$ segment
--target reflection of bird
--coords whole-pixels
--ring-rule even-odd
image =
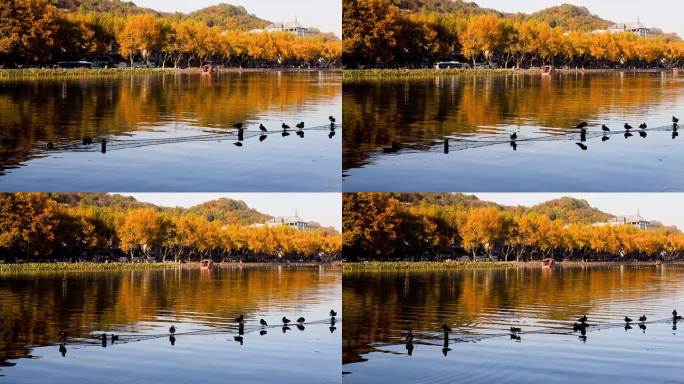
[[[520,333],[522,331],[521,328],[517,327],[510,327],[510,332],[513,333]]]
[[[630,324],[628,323],[626,323],[624,327],[625,331],[631,330],[632,328]]]
[[[676,139],[676,136],[677,138],[679,133],[676,130],[672,132],[672,138],[673,140]]]
[[[297,324],[297,326],[298,330],[303,331],[305,330],[305,326],[304,325],[300,323],[301,324]]]
[[[54,149],[54,145],[52,141],[48,141],[46,147],[49,151],[50,150]]]
[[[176,339],[175,336],[171,335],[170,335],[169,338],[170,343],[173,347],[175,344]]]
[[[286,331],[290,330],[289,326],[285,325],[283,325],[282,328],[282,332],[285,333],[286,333]]]
[[[175,334],[176,330],[175,326],[172,325],[169,329],[169,333],[171,334]]]
[[[328,135],[329,139],[332,139],[335,135],[335,131],[333,130],[331,131],[330,131]]]
[[[409,329],[407,335],[406,333],[405,339],[407,342],[411,342],[412,341],[414,337],[411,329]]]
[[[336,327],[332,326],[329,327],[330,333],[334,333],[334,332],[336,329]]]
[[[626,139],[633,136],[630,132],[625,132],[624,135],[625,139]]]
[[[510,339],[516,341],[516,342],[520,342],[521,340],[521,336],[512,333],[511,335],[510,333]]]
[[[447,323],[444,323],[442,326],[442,328],[443,332],[447,333],[453,330],[449,327]]]
[[[582,122],[580,123],[576,126],[576,128],[581,129],[587,128],[588,124],[587,122]]]
[[[261,336],[263,336],[267,334],[267,331],[265,330],[261,330],[260,333]]]
[[[602,126],[602,131],[607,133],[611,131],[610,130],[605,124],[603,125]]]
[[[242,336],[234,336],[234,339],[235,341],[240,343],[240,345],[243,345],[243,342],[244,340]]]
[[[235,318],[235,322],[238,323],[242,323],[244,320],[244,316],[242,315],[238,316],[240,317]]]
[[[242,147],[243,145],[243,143],[239,141],[232,144],[238,147]]]
[[[303,317],[299,317],[297,320],[298,323],[303,323],[305,322],[305,318]]]
[[[287,130],[285,129],[290,129],[290,126],[284,123],[283,123],[281,127],[283,128],[281,129]]]
[[[645,129],[647,128],[647,124],[645,122],[639,125],[640,130],[641,129]]]
[[[264,132],[268,132],[267,128],[262,124],[261,123],[259,127],[260,131]]]
[[[647,317],[644,315],[643,315],[639,317],[639,321],[641,322],[645,322],[647,321]]]
[[[299,129],[303,129],[304,127],[304,123],[303,121],[301,122],[296,124],[296,127]]]
[[[282,321],[283,324],[287,324],[291,322],[291,320],[286,318],[287,317],[283,316]]]
[[[644,323],[640,323],[639,326],[639,327],[645,334],[645,331],[647,328],[645,324]]]
[[[262,326],[266,326],[268,325],[266,321],[264,319],[260,319],[260,323]]]
[[[640,137],[645,138],[647,137],[647,132],[643,130],[639,131],[639,133]]]
[[[329,116],[328,118],[331,123],[333,123],[337,120],[332,116]]]
[[[580,147],[583,151],[587,150],[588,148],[585,144],[581,143],[576,143],[576,145]]]
[[[259,141],[262,142],[267,138],[267,135],[260,135],[259,137]]]
[[[601,140],[604,142],[610,140],[610,137],[608,136],[603,136]]]
[[[512,147],[514,151],[517,151],[517,145],[516,141],[512,140],[510,142],[510,146]]]
[[[282,133],[282,137],[286,137],[290,135],[290,133],[284,130]]]
[[[627,123],[625,123],[624,126],[625,129],[628,130],[632,129],[633,127]]]
[[[629,323],[633,321],[632,319],[626,316],[625,317],[624,319],[625,323]]]
[[[304,138],[304,131],[297,131],[296,133],[300,138]]]
[[[64,358],[67,352],[67,350],[64,344],[60,344],[59,351]]]
[[[514,132],[510,134],[510,139],[512,140],[516,140],[517,138],[517,134],[518,133]]]
[[[337,312],[332,309],[331,309],[329,313],[330,316],[333,317],[337,316]]]
[[[409,356],[412,356],[412,354],[414,347],[412,343],[412,342],[408,341],[406,345],[406,349]]]

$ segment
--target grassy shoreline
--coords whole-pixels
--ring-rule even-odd
[[[498,69],[445,69],[441,70],[429,69],[417,69],[399,68],[397,69],[351,69],[343,71],[343,81],[385,80],[412,79],[425,79],[443,77],[458,77],[481,76],[504,75],[541,75],[540,69],[506,69],[502,68]],[[671,70],[659,69],[630,69],[626,68],[612,69],[592,69],[570,68],[560,68],[555,70],[555,74],[600,73],[618,73],[622,72],[637,73],[648,73],[671,72]]]
[[[40,263],[0,264],[0,273],[15,272],[82,272],[115,271],[150,270],[185,269],[200,269],[200,263],[196,262],[180,264],[171,262],[160,263],[78,263],[56,262],[58,263]],[[215,264],[214,268],[218,268],[271,267],[277,266],[296,267],[327,266],[337,266],[340,264],[335,262],[329,263],[303,262],[291,263],[239,263],[219,263]]]
[[[434,271],[456,269],[504,268],[542,268],[542,262],[538,261],[529,262],[503,261],[453,261],[431,262],[388,262],[373,261],[369,262],[347,262],[343,263],[343,272],[366,272],[389,271]],[[572,267],[617,266],[658,266],[657,262],[653,261],[637,261],[595,262],[565,261],[567,262],[557,262],[553,268]],[[684,261],[675,261],[662,264],[666,266],[680,266],[684,265]]]
[[[182,74],[197,74],[201,73],[200,68],[187,68],[183,69],[165,68],[121,68],[93,69],[75,68],[71,69],[49,68],[28,68],[24,69],[0,69],[0,80],[44,79],[72,79],[94,77],[118,77],[139,75]],[[292,68],[222,68],[219,73],[254,73],[277,72],[320,72],[318,71],[332,72],[339,71],[339,69],[329,68],[331,69],[313,68],[300,69]]]

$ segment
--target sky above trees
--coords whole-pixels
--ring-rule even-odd
[[[521,1],[499,0],[476,0],[476,3],[483,7],[496,9],[500,11],[532,13],[550,7],[565,3],[587,7],[591,13],[608,20],[616,22],[634,22],[638,16],[646,26],[660,28],[667,32],[675,32],[684,38],[684,26],[681,22],[679,17],[684,10],[684,3],[679,0],[655,0],[647,3],[635,0],[529,0]]]
[[[332,226],[341,232],[341,195],[337,193],[132,193],[121,195],[131,196],[139,201],[152,203],[156,205],[168,207],[180,206],[186,208],[223,197],[244,201],[249,207],[266,214],[273,216],[291,216],[297,211],[299,217],[306,221],[314,221],[320,223],[323,227]]]
[[[181,0],[134,0],[136,5],[166,12],[189,12],[220,3],[243,6],[251,13],[261,18],[275,22],[291,21],[296,14],[298,20],[303,26],[319,28],[323,32],[332,32],[341,38],[341,0],[292,0],[288,1],[274,0],[198,0],[191,1]]]

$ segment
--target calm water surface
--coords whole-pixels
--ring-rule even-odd
[[[421,80],[346,82],[343,87],[345,131],[343,141],[343,190],[348,191],[606,191],[684,191],[684,177],[679,166],[684,160],[684,137],[673,137],[670,125],[672,115],[684,116],[684,75],[655,74],[614,73],[610,74],[566,74],[549,77],[518,75],[455,77]],[[622,133],[625,121],[636,127],[644,121],[651,129],[643,139],[636,130],[627,140]],[[582,139],[574,127],[582,120],[591,123],[584,151],[577,143]],[[604,140],[601,136],[601,124],[607,124],[614,132]],[[508,136],[513,132],[518,134],[517,148],[513,149]],[[443,138],[449,138],[449,154],[444,153]]]
[[[339,72],[270,72],[266,73],[228,73],[213,77],[194,74],[139,75],[110,78],[102,77],[65,80],[0,81],[0,188],[4,190],[155,191],[270,191],[339,191],[341,158],[341,81]],[[292,127],[299,121],[306,122],[303,138],[296,134],[296,128],[286,137],[282,135],[281,124],[285,122]],[[241,148],[235,145],[239,138],[232,125],[244,121],[245,130]],[[338,126],[332,135],[328,126],[329,115],[337,116]],[[264,124],[271,133],[259,139],[259,124]],[[108,142],[106,154],[101,153],[100,141],[104,138]],[[83,137],[93,137],[93,145],[82,146]],[[52,141],[56,148],[47,151],[47,141]]]
[[[328,315],[330,309],[341,310],[341,272],[334,267],[309,268],[258,268],[201,270],[195,269],[152,271],[2,275],[0,279],[0,381],[10,383],[43,383],[48,376],[51,383],[193,382],[201,376],[202,382],[213,383],[239,382],[254,383],[272,382],[275,377],[282,383],[340,383],[341,335],[341,316],[331,331]],[[302,331],[294,325],[284,332],[280,325],[283,314],[292,320],[302,316],[308,320]],[[120,334],[120,341],[103,347],[100,341],[88,337],[103,332]],[[246,321],[242,345],[233,338],[240,333],[233,319],[242,313]],[[66,354],[62,356],[59,345],[59,330],[67,332]],[[169,342],[168,329],[172,323],[177,329],[174,345]],[[262,317],[272,326],[263,330],[257,323]]]
[[[343,337],[344,383],[443,383],[460,382],[483,383],[527,383],[531,382],[564,383],[570,381],[588,383],[673,383],[682,381],[681,369],[684,352],[682,348],[684,321],[673,327],[671,316],[672,308],[684,308],[684,267],[568,267],[545,270],[539,268],[481,269],[434,272],[372,272],[343,274],[343,295],[345,322]],[[591,326],[584,337],[572,331],[573,321],[587,313]],[[644,314],[649,318],[643,330],[636,323],[626,330],[622,319],[627,315],[634,319]],[[446,321],[453,328],[446,349],[440,327]],[[415,338],[410,356],[403,337],[411,327]],[[511,339],[509,330],[511,326],[521,327],[520,340]]]

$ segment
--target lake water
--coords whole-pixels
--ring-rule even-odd
[[[282,383],[340,383],[341,316],[331,330],[329,310],[341,310],[341,274],[339,268],[324,267],[298,268],[275,267],[267,268],[244,268],[204,270],[194,269],[82,273],[4,274],[0,278],[0,381],[4,383],[44,383],[47,377],[51,383],[193,382],[200,378],[203,383],[261,383],[276,380]],[[301,331],[295,324],[283,331],[281,319],[284,315],[294,321],[302,315],[307,322]],[[119,334],[120,339],[103,347],[101,341],[92,337],[103,332]],[[234,339],[240,333],[235,318],[242,314],[246,317],[242,344]],[[59,344],[59,331],[65,331],[69,339],[62,350]],[[177,329],[173,346],[168,331],[172,324]],[[265,319],[270,326],[264,329],[258,325],[259,318]]]
[[[596,267],[480,269],[433,272],[379,272],[345,273],[343,280],[343,307],[345,319],[343,338],[343,383],[445,383],[449,382],[484,383],[565,383],[569,380],[585,383],[666,383],[682,382],[681,363],[684,356],[684,320],[673,326],[671,311],[675,308],[684,313],[684,267],[626,266]],[[572,330],[572,324],[586,313],[590,326],[584,336]],[[441,326],[445,321],[452,329],[445,349]],[[414,335],[411,354],[403,338],[410,328]],[[510,326],[523,328],[518,341],[510,335]],[[624,327],[625,315],[635,320],[630,329]],[[648,316],[642,330],[636,320],[642,315]]]
[[[343,85],[345,131],[343,141],[343,191],[527,191],[531,192],[610,191],[684,191],[684,175],[678,167],[684,160],[684,137],[673,136],[671,121],[673,115],[684,117],[684,75],[662,73],[559,74],[549,77],[534,75],[505,75],[454,77],[392,81],[350,81]],[[582,121],[590,123],[586,140],[582,143],[579,130],[572,128]],[[635,127],[632,137],[624,138],[625,121]],[[637,127],[643,122],[647,123],[646,137],[642,138]],[[514,131],[518,135],[515,151],[508,138]],[[606,124],[613,132],[602,137],[601,124]],[[444,154],[444,138],[448,138],[449,154]]]
[[[4,191],[22,190],[79,191],[283,191],[339,191],[341,160],[341,74],[337,72],[278,72],[257,73],[226,73],[219,76],[202,76],[198,74],[157,74],[114,77],[89,77],[67,80],[0,81],[0,188]],[[244,122],[242,146],[234,145],[240,140],[233,124]],[[331,115],[337,117],[337,125],[331,133],[328,119]],[[283,137],[281,126],[284,122],[293,128]],[[264,124],[270,132],[260,137],[259,124]],[[294,124],[305,122],[305,129],[298,134]],[[107,153],[101,153],[101,141],[107,139]],[[87,137],[93,138],[93,144],[84,146],[82,140]],[[54,144],[53,150],[47,150],[48,140]]]

